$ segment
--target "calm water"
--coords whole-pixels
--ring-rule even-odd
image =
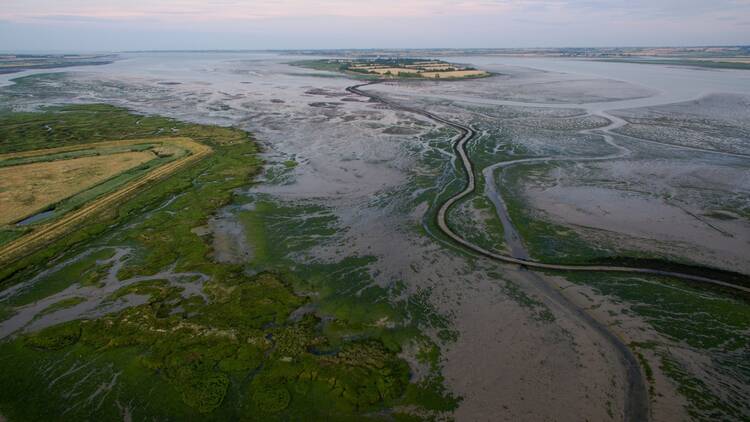
[[[608,78],[637,84],[660,92],[660,98],[668,103],[687,100],[709,93],[737,93],[750,94],[750,71],[741,70],[696,68],[677,66],[633,64],[554,58],[524,58],[484,57],[456,57],[455,61],[472,63],[480,67],[498,64],[503,65],[527,67],[548,71],[568,73],[588,77]]]
[[[629,64],[555,58],[527,58],[480,56],[448,57],[446,60],[472,64],[478,67],[491,69],[500,66],[513,66],[526,67],[548,71],[568,73],[584,77],[608,78],[637,84],[660,92],[659,98],[664,102],[676,102],[695,98],[704,94],[719,92],[750,94],[750,71],[723,69],[704,69],[676,66]],[[272,53],[250,52],[246,53],[155,53],[121,54],[119,60],[109,65],[76,67],[28,71],[11,74],[0,75],[0,86],[9,84],[12,79],[37,73],[68,72],[110,75],[120,74],[128,77],[153,78],[164,78],[182,82],[210,82],[227,88],[243,81],[257,79],[267,79],[270,75],[263,73],[263,68],[250,70],[243,73],[232,73],[227,71],[235,63],[243,65],[261,64],[282,63],[312,57],[285,56]],[[640,102],[635,100],[626,105],[640,106]],[[284,81],[283,75],[275,75]]]

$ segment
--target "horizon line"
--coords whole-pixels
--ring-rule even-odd
[[[94,53],[103,54],[154,53],[187,52],[201,53],[214,52],[282,52],[315,51],[321,52],[330,51],[412,51],[423,50],[450,51],[481,50],[486,51],[551,50],[580,50],[613,49],[665,48],[750,48],[750,43],[746,44],[703,44],[669,45],[618,45],[596,46],[545,46],[523,47],[327,47],[305,48],[273,48],[225,49],[221,48],[203,49],[143,49],[121,50],[73,50],[61,49],[47,50],[35,49],[13,50],[0,50],[0,54],[90,54]]]

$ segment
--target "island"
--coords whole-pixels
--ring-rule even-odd
[[[480,78],[490,76],[491,73],[470,66],[451,63],[441,60],[413,58],[378,58],[349,58],[310,60],[293,63],[299,66],[320,70],[338,71],[350,75],[348,76],[382,79],[408,78],[452,80],[459,79]]]

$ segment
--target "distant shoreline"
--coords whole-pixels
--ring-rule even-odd
[[[617,63],[650,64],[655,65],[688,66],[705,68],[726,69],[750,70],[750,62],[747,63],[743,62],[722,61],[721,58],[709,58],[703,59],[657,58],[653,59],[645,58],[609,58],[605,59],[594,59],[594,61]]]
[[[113,63],[116,59],[116,55],[26,55],[0,54],[0,74],[11,74],[29,70],[62,68],[80,66],[85,66],[104,65]]]

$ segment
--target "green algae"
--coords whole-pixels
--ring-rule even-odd
[[[292,415],[308,411],[324,413],[333,409],[342,415],[375,410],[400,400],[409,381],[408,366],[376,340],[346,342],[336,353],[318,354],[314,348],[325,348],[327,340],[317,327],[320,321],[310,315],[297,322],[290,322],[288,316],[300,301],[278,277],[270,274],[263,274],[246,281],[244,285],[265,289],[277,289],[275,299],[266,299],[266,308],[241,318],[233,315],[233,308],[247,297],[247,289],[234,289],[225,301],[207,306],[205,312],[193,319],[176,314],[161,317],[157,311],[162,303],[152,303],[130,308],[116,315],[88,321],[76,321],[52,327],[0,346],[0,355],[17,342],[28,349],[24,354],[44,359],[45,353],[75,348],[78,356],[87,360],[104,360],[119,349],[127,349],[140,369],[160,378],[171,388],[163,393],[180,397],[183,403],[199,413],[210,413],[222,406],[220,413],[253,418],[251,414],[238,413],[242,407],[237,398],[227,394],[230,385],[244,390],[261,413],[279,413],[289,407]],[[311,389],[326,400],[312,402],[305,398]],[[0,393],[0,403],[4,404],[10,392]],[[174,301],[169,307],[175,308],[183,304]],[[137,379],[122,380],[136,383]]]

